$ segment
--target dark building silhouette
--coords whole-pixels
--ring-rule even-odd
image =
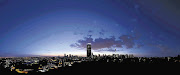
[[[87,57],[91,57],[91,43],[88,43],[87,46]]]

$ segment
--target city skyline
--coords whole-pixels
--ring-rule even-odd
[[[0,0],[0,5],[0,57],[20,57],[53,56],[64,56],[64,54],[69,54],[81,56],[86,56],[87,52],[87,43],[91,43],[91,51],[94,55],[103,54],[109,55],[116,54],[132,54],[138,57],[165,57],[170,56],[174,57],[180,54],[180,20],[180,11],[179,0],[128,0],[75,0],[52,0],[54,1],[46,0],[31,0],[27,1],[21,0],[16,1],[12,0]]]

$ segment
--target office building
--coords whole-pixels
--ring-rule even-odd
[[[91,43],[88,43],[87,46],[87,57],[91,57]]]

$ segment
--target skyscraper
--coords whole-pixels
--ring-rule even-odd
[[[87,57],[91,57],[91,43],[88,43],[87,46]]]

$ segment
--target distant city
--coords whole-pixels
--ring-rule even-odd
[[[97,54],[99,55],[93,55],[93,53],[91,51],[91,43],[88,43],[87,46],[87,56],[85,57],[79,56],[75,56],[70,54],[68,55],[64,54],[64,56],[50,57],[13,57],[9,58],[1,57],[0,60],[0,72],[13,73],[15,73],[20,74],[18,73],[25,74],[42,73],[42,72],[46,73],[53,72],[64,72],[74,71],[72,70],[78,71],[76,68],[80,69],[81,67],[81,71],[83,69],[88,69],[88,67],[82,67],[84,66],[99,67],[110,65],[124,65],[131,64],[135,65],[146,64],[146,65],[151,64],[172,64],[179,65],[180,63],[180,55],[178,55],[175,57],[136,57],[132,54],[114,54],[110,55],[102,54],[104,55]],[[100,65],[102,66],[99,66]],[[76,69],[73,69],[74,68]]]

